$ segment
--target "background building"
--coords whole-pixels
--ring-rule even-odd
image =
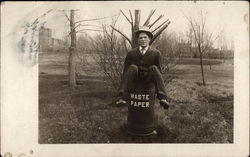
[[[66,46],[65,42],[63,40],[54,38],[52,36],[52,29],[48,28],[45,28],[43,25],[39,30],[39,51],[40,53],[47,52],[60,52],[65,51],[67,47]]]

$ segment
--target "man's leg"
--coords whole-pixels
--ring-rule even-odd
[[[123,75],[121,83],[118,91],[119,95],[119,97],[122,97],[122,99],[126,99],[124,97],[124,93],[132,89],[133,88],[132,85],[133,87],[133,82],[138,76],[138,68],[137,66],[132,64],[133,65],[130,65],[126,72]]]
[[[155,83],[157,92],[157,96],[160,101],[160,105],[164,107],[164,109],[168,109],[169,107],[169,101],[168,103],[165,87],[164,82],[162,76],[162,75],[157,67],[157,66],[154,65],[149,67],[150,75],[152,76]]]
[[[167,99],[166,91],[164,81],[162,77],[162,75],[158,68],[156,67],[158,66],[153,65],[149,67],[149,71],[152,78],[153,77],[154,82],[156,86],[157,95],[158,99]]]

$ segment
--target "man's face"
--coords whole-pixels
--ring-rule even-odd
[[[138,42],[140,46],[144,48],[145,47],[149,46],[150,40],[149,36],[145,33],[143,32],[139,34],[138,38]]]

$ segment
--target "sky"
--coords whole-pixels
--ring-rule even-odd
[[[38,14],[47,11],[45,10],[54,9],[47,18],[47,22],[45,26],[53,29],[52,36],[56,38],[62,38],[68,33],[69,29],[69,24],[66,18],[63,14],[62,10],[65,10],[65,13],[69,15],[69,9],[77,9],[76,14],[76,21],[84,19],[89,19],[101,17],[106,17],[119,14],[119,10],[123,10],[129,17],[129,9],[132,11],[136,9],[141,9],[141,23],[145,21],[151,9],[156,9],[156,11],[152,18],[152,20],[156,19],[160,14],[164,15],[161,21],[163,22],[164,20],[168,19],[172,22],[167,29],[167,31],[173,31],[178,34],[185,34],[188,27],[188,22],[185,16],[189,16],[196,17],[197,13],[201,11],[207,12],[207,28],[215,34],[219,33],[220,31],[224,31],[227,40],[230,41],[233,39],[236,34],[237,17],[245,11],[242,8],[242,4],[237,2],[229,1],[201,1],[197,2],[191,1],[124,1],[101,1],[87,1],[83,2],[72,2],[42,3],[38,6],[36,10]],[[116,27],[120,29],[124,33],[129,35],[130,30],[130,26],[124,17],[125,16],[120,15]],[[100,23],[96,22],[89,22],[88,24],[100,25]],[[96,32],[88,31],[87,34],[90,35],[96,34]],[[107,19],[102,21],[109,23],[110,21]]]

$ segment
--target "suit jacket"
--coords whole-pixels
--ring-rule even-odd
[[[153,65],[157,66],[161,73],[161,55],[160,51],[156,49],[149,46],[149,47],[145,54],[143,56],[139,50],[139,47],[133,49],[128,52],[126,58],[125,57],[124,70],[124,74],[128,68],[131,64],[137,65],[139,69],[144,68],[148,69],[151,65]]]

